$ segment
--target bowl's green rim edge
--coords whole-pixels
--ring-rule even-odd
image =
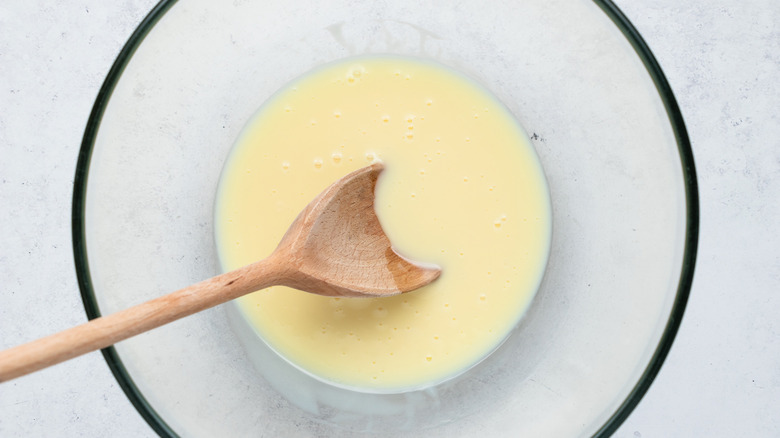
[[[642,61],[653,81],[664,105],[677,142],[685,185],[686,219],[685,242],[680,276],[677,291],[667,323],[655,352],[639,380],[623,402],[606,422],[593,436],[598,437],[606,437],[612,435],[632,412],[649,388],[660,370],[670,350],[681,323],[690,293],[693,280],[698,246],[699,222],[699,208],[698,185],[692,149],[682,114],[670,85],[654,55],[635,27],[617,6],[610,0],[594,0],[620,30],[632,46]]]
[[[79,153],[74,180],[74,187],[72,207],[72,233],[74,257],[77,278],[84,307],[89,321],[101,316],[94,292],[88,262],[86,244],[85,221],[86,193],[89,167],[94,144],[100,123],[113,91],[127,64],[145,37],[157,22],[177,0],[161,0],[144,18],[125,44],[112,65],[99,91],[87,122]],[[101,350],[104,358],[118,383],[136,409],[153,430],[162,437],[178,437],[173,430],[151,406],[129,375],[115,348],[112,346]]]
[[[655,57],[636,29],[618,7],[610,0],[593,0],[621,31],[637,53],[651,77],[664,105],[677,142],[685,185],[686,207],[686,227],[684,251],[678,288],[669,318],[658,345],[647,367],[626,399],[596,433],[594,437],[607,437],[614,433],[635,408],[654,380],[670,350],[680,325],[689,296],[692,283],[698,246],[699,214],[698,186],[692,150],[682,114],[670,86]],[[100,123],[112,93],[124,69],[143,40],[159,19],[175,4],[178,0],[161,0],[140,23],[120,52],[108,73],[99,91],[87,123],[78,157],[75,176],[72,209],[72,233],[75,267],[82,299],[87,316],[91,320],[101,316],[92,286],[86,248],[84,214],[88,173],[91,156]],[[178,436],[147,401],[128,373],[114,347],[108,347],[101,351],[112,373],[130,401],[153,430],[162,437],[174,437]]]

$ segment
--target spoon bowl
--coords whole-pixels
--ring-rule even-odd
[[[424,265],[407,260],[394,250],[389,239],[382,228],[374,208],[374,193],[377,180],[384,167],[382,163],[378,162],[349,174],[323,191],[301,212],[283,237],[273,257],[287,261],[292,268],[281,282],[290,287],[327,296],[389,296],[417,289],[435,280],[441,273],[441,269],[433,265]]]

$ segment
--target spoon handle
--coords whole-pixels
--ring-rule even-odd
[[[0,382],[7,381],[89,352],[107,347],[115,343],[173,321],[228,301],[254,291],[274,285],[279,281],[282,270],[272,257],[268,258],[227,273],[219,275],[171,293],[110,315],[99,317],[88,322],[46,337],[0,352]]]

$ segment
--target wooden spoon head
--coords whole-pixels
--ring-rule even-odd
[[[412,262],[395,252],[376,215],[374,207],[374,193],[377,180],[384,167],[381,163],[375,163],[347,175],[330,186],[314,199],[299,215],[288,230],[275,252],[290,260],[290,270],[284,281],[286,285],[302,290],[328,296],[388,296],[414,290],[427,284],[439,277],[441,270],[436,266]]]

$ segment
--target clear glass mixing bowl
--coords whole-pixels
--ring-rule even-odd
[[[650,385],[671,345],[687,300],[696,252],[698,207],[693,161],[682,118],[660,68],[632,26],[610,2],[539,0],[519,2],[313,1],[218,2],[195,0],[186,2],[162,1],[139,26],[117,59],[97,99],[84,138],[75,181],[73,220],[76,264],[85,305],[90,318],[124,309],[218,273],[212,219],[216,186],[223,163],[240,130],[266,98],[291,79],[331,60],[367,53],[387,53],[429,58],[471,75],[498,96],[530,134],[548,178],[553,206],[553,238],[550,259],[540,290],[515,332],[490,358],[457,379],[429,389],[383,398],[376,395],[338,393],[323,383],[312,387],[276,356],[259,349],[229,303],[104,349],[105,357],[125,392],[154,430],[163,435],[206,436],[362,436],[367,433],[392,436],[514,436],[539,437],[609,435],[624,420]]]

